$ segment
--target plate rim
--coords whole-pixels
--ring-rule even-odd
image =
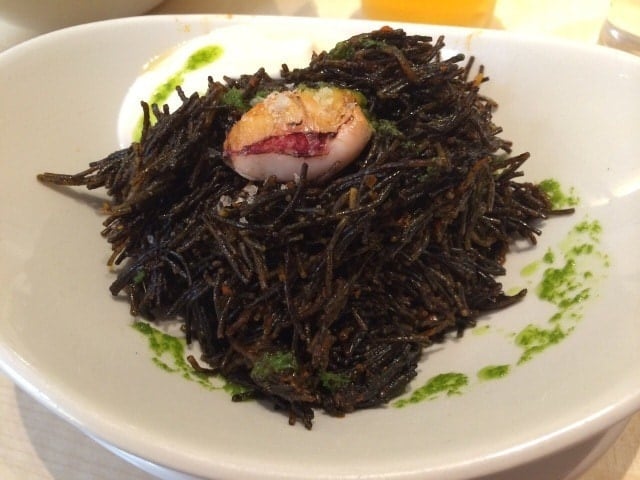
[[[474,462],[472,469],[475,474],[488,474],[519,464],[515,451],[521,452],[535,448],[536,456],[526,456],[527,460],[539,458],[575,443],[576,434],[582,439],[600,432],[610,426],[630,416],[640,408],[640,388],[635,394],[631,394],[614,405],[542,439],[537,439],[525,444],[514,447],[513,451],[504,451]],[[36,48],[39,42],[60,41],[66,34],[90,30],[101,24],[100,28],[107,28],[112,25],[130,22],[134,26],[140,22],[164,25],[170,21],[196,22],[205,17],[210,20],[212,26],[257,22],[288,21],[325,24],[329,21],[347,25],[377,26],[388,24],[401,27],[411,25],[405,22],[386,22],[363,20],[328,19],[319,18],[252,15],[194,14],[181,15],[153,15],[95,22],[48,33],[17,45],[0,54],[0,69],[6,58],[22,54],[32,48]],[[103,425],[102,431],[109,435],[97,434],[83,420],[87,413],[81,404],[47,384],[45,379],[37,378],[37,372],[29,371],[29,365],[22,363],[20,355],[7,344],[0,331],[0,366],[16,384],[45,406],[84,432],[107,443],[112,443],[107,437],[117,432],[103,428],[111,425]],[[480,31],[485,35],[499,38],[516,37],[521,41],[555,45],[563,44],[568,47],[592,51],[594,46],[588,46],[567,40],[502,32],[454,27],[432,26],[435,31],[447,31],[470,35]],[[218,474],[250,474],[254,478],[283,478],[284,472],[244,471],[237,470],[237,466],[233,466],[228,470],[221,470]],[[469,464],[460,462],[446,467],[446,473],[462,474],[471,472]],[[634,56],[632,60],[629,54],[606,49],[605,55],[612,55],[624,61],[636,61]],[[403,475],[402,478],[416,478],[426,473],[422,471]],[[155,460],[162,457],[154,454],[153,462],[171,468],[172,466]],[[125,445],[124,451],[137,455],[137,451]],[[419,23],[421,31],[429,26]],[[603,53],[606,47],[599,47]],[[429,470],[429,475],[435,474]]]

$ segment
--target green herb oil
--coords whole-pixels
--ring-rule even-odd
[[[437,375],[431,378],[422,386],[413,391],[409,397],[400,399],[393,403],[394,406],[400,408],[411,404],[415,404],[427,400],[432,400],[444,394],[448,396],[456,395],[460,395],[463,389],[468,385],[469,381],[468,377],[461,373],[451,372]]]
[[[149,348],[153,353],[152,362],[164,371],[169,373],[178,374],[186,380],[192,381],[209,390],[216,390],[221,388],[232,395],[246,391],[243,387],[227,382],[221,382],[221,386],[217,386],[214,382],[220,378],[196,372],[193,368],[186,360],[186,344],[184,340],[172,336],[161,331],[142,321],[137,321],[132,324],[133,328],[142,334],[147,338]]]
[[[539,183],[539,187],[546,193],[549,198],[554,209],[559,209],[575,207],[579,204],[580,200],[576,194],[575,189],[571,188],[567,194],[562,189],[560,183],[554,179],[546,179]]]
[[[596,220],[585,219],[574,226],[556,249],[549,249],[541,260],[525,267],[521,273],[529,275],[545,265],[541,280],[535,290],[538,298],[553,305],[556,309],[549,319],[549,327],[529,325],[515,336],[515,344],[523,350],[517,363],[522,364],[548,348],[561,342],[573,331],[576,323],[583,317],[585,302],[595,296],[595,289],[604,276],[605,270],[609,265],[609,257],[601,251],[599,246],[602,232],[602,225]]]
[[[477,376],[479,380],[484,381],[493,380],[505,377],[509,373],[511,366],[507,364],[502,365],[491,365],[484,367],[477,372]]]
[[[176,88],[184,83],[185,76],[186,74],[200,69],[212,63],[221,57],[223,53],[223,48],[218,45],[210,45],[202,47],[191,54],[185,62],[182,68],[154,90],[150,96],[148,103],[161,106],[166,103],[170,96],[174,93]],[[133,134],[134,141],[138,141],[141,137],[143,122],[142,116],[136,124]]]

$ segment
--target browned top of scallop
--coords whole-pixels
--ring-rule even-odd
[[[288,135],[294,133],[334,133],[354,115],[354,110],[360,108],[354,93],[348,90],[328,87],[323,87],[318,89],[304,89],[272,93],[242,116],[240,120],[233,126],[227,136],[224,147],[226,152],[239,152],[251,145],[267,138]]]

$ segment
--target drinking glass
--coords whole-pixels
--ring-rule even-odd
[[[599,42],[604,45],[627,51],[640,56],[640,0],[612,0],[610,3],[609,11],[600,33]]]
[[[384,20],[416,22],[438,24],[483,27],[488,26],[492,18],[496,0],[362,0],[361,6],[363,15],[368,18]]]

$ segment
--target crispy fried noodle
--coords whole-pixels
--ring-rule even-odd
[[[337,415],[383,404],[406,390],[425,348],[452,333],[459,335],[484,312],[512,305],[526,294],[506,295],[496,277],[503,275],[505,255],[517,238],[535,243],[540,221],[554,212],[546,195],[534,184],[517,180],[528,154],[511,154],[511,143],[498,137],[502,129],[491,122],[496,103],[478,93],[486,78],[481,67],[471,75],[473,59],[463,63],[464,55],[442,58],[443,39],[408,35],[402,31],[385,28],[343,40],[330,51],[314,54],[307,67],[291,70],[283,64],[281,78],[270,78],[263,69],[236,79],[209,80],[207,93],[188,97],[179,89],[183,104],[175,111],[143,103],[144,123],[141,141],[90,164],[86,170],[72,175],[44,173],[38,177],[43,183],[105,189],[111,198],[102,234],[113,250],[108,264],[119,267],[110,292],[129,296],[132,314],[156,321],[181,319],[188,342],[199,341],[203,354],[193,367],[220,376],[245,388],[235,399],[265,397],[310,429],[315,408]],[[251,107],[273,93],[330,87],[351,93],[367,116],[371,136],[352,162],[320,181],[309,178],[314,155],[293,152],[304,160],[292,179],[281,181],[275,176],[250,181],[233,170],[224,147],[226,135]],[[311,138],[317,143],[336,134],[331,132]]]

